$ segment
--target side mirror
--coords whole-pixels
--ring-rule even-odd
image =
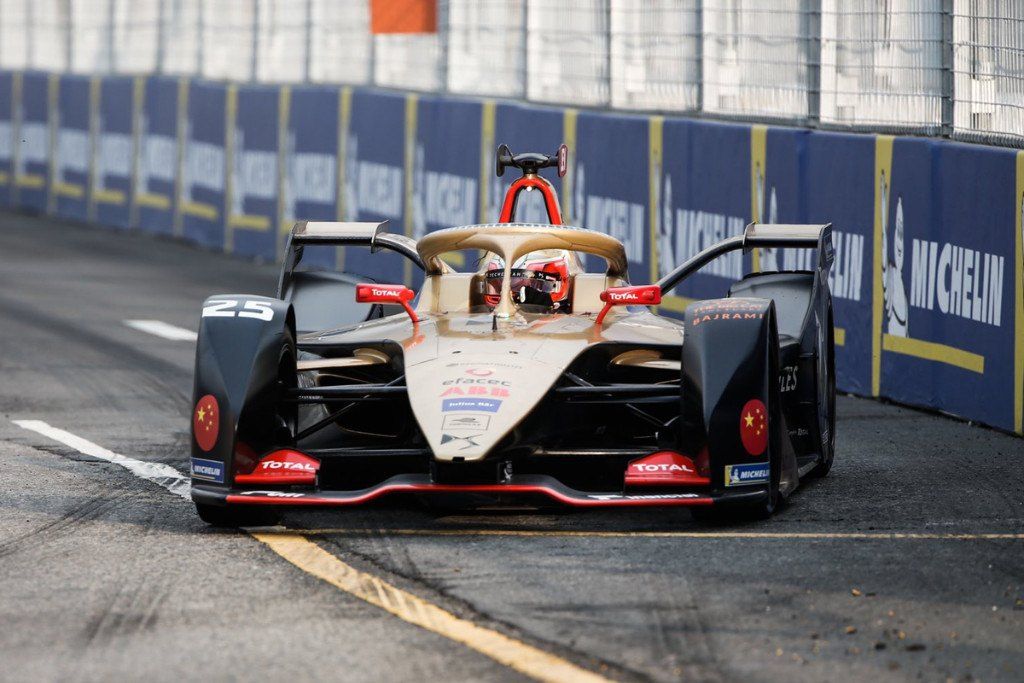
[[[601,325],[605,317],[613,306],[634,305],[642,305],[649,306],[661,303],[661,288],[657,285],[642,285],[636,286],[615,287],[607,289],[600,294],[600,298],[605,304],[596,319],[595,324]]]
[[[356,301],[362,303],[384,303],[401,305],[409,316],[413,323],[419,323],[419,318],[408,303],[415,297],[415,291],[403,285],[382,285],[366,283],[356,284]]]

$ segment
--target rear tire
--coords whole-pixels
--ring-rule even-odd
[[[280,518],[280,514],[278,510],[272,508],[250,507],[230,507],[196,503],[198,517],[211,526],[225,528],[234,528],[252,526],[274,526]]]

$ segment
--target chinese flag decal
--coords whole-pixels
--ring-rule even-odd
[[[213,448],[217,441],[220,417],[218,404],[214,396],[209,394],[204,396],[197,402],[193,418],[193,434],[198,445],[202,451],[207,452]]]
[[[740,414],[740,435],[744,447],[751,456],[758,456],[766,451],[768,440],[767,410],[764,403],[757,399],[751,399],[744,406]]]

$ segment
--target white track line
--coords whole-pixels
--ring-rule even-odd
[[[158,320],[123,320],[124,324],[135,329],[166,339],[174,341],[197,341],[197,333],[193,331],[183,328]]]
[[[120,455],[87,440],[38,420],[13,420],[14,424],[66,445],[86,455],[119,465],[138,477],[156,484],[191,503],[189,478],[167,464],[147,462]]]

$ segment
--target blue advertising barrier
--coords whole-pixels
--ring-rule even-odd
[[[225,192],[227,173],[225,148],[227,127],[227,87],[221,84],[202,82],[192,82],[187,89],[186,115],[178,210],[182,236],[204,246],[229,249],[231,245],[226,243],[226,227],[224,222]]]
[[[834,262],[830,272],[830,287],[832,292],[835,322],[837,384],[845,390],[863,394],[870,393],[872,348],[869,333],[872,317],[872,257],[873,251],[875,138],[871,136],[834,133],[812,133],[807,135],[805,156],[800,173],[799,195],[805,208],[805,220],[817,223],[833,223]]]
[[[423,97],[418,99],[416,116],[411,201],[413,237],[417,239],[430,231],[453,226],[477,223],[481,212],[480,200],[482,108],[480,102],[456,101],[434,97]],[[466,268],[467,253],[455,253],[447,256],[446,260],[457,269]]]
[[[662,276],[701,250],[720,240],[742,233],[751,216],[751,132],[749,126],[681,120],[664,120],[661,150],[664,160],[659,185],[659,217],[654,262],[657,278]],[[663,308],[680,315],[693,299],[725,296],[731,283],[741,278],[748,269],[740,252],[734,252],[708,265],[663,298]],[[634,276],[636,282],[648,279]]]
[[[226,224],[226,249],[243,255],[274,259],[277,255],[277,230],[279,186],[279,89],[263,86],[240,86],[229,85],[227,89],[227,162],[228,174],[226,188],[227,203]]]
[[[411,203],[411,180],[417,108],[417,97],[367,91],[356,91],[352,94],[346,142],[346,157],[344,161],[344,219],[352,221],[389,221],[389,232],[413,235],[412,213],[407,209]],[[413,278],[412,268],[399,257],[383,253],[371,255],[367,250],[350,249],[346,257],[346,269],[362,275],[371,275],[380,282],[411,283]]]
[[[14,119],[15,113],[14,73],[0,71],[0,206],[12,206],[13,170],[14,166],[13,161],[15,138]]]
[[[182,114],[187,96],[187,82],[163,77],[152,77],[140,81],[134,94],[138,102],[136,123],[139,145],[132,204],[133,214],[132,223],[143,230],[161,234],[175,233],[175,218],[178,174],[180,170],[180,152],[185,119]]]
[[[135,79],[128,77],[111,77],[96,82],[94,100],[93,129],[96,137],[90,187],[90,220],[126,229],[132,225],[129,204],[135,155],[134,123],[135,112]]]
[[[35,72],[27,72],[23,74],[15,74],[15,93],[20,92],[20,102],[15,103],[16,118],[15,127],[18,140],[14,152],[14,186],[15,204],[25,209],[42,212],[48,209],[47,202],[49,191],[51,150],[50,119],[51,110],[55,104],[58,81],[56,76]]]
[[[498,144],[508,144],[514,153],[535,152],[554,154],[559,146],[568,141],[566,133],[576,122],[576,113],[545,107],[525,107],[520,105],[504,104],[493,106],[484,104],[484,130],[491,129],[493,134],[483,136],[490,144],[481,141],[481,187],[486,191],[484,221],[495,221],[499,216],[503,200],[508,187],[521,173],[516,169],[507,169],[500,179],[496,174],[494,154]],[[515,219],[524,222],[548,222],[544,201],[537,192],[523,192],[519,197]],[[563,180],[548,171],[544,176],[552,182],[560,197],[564,197]],[[560,201],[564,220],[571,223],[571,201]],[[576,150],[574,144],[569,150],[571,159]]]
[[[295,220],[328,221],[338,220],[339,215],[338,195],[339,121],[344,114],[341,106],[350,107],[352,90],[340,91],[319,87],[282,87],[281,117],[285,123],[284,168],[280,224],[277,228],[285,235]],[[339,254],[325,248],[312,248],[303,256],[306,264],[344,267],[343,252]]]
[[[1012,151],[910,138],[879,139],[876,184],[881,221],[875,224],[879,257],[874,266],[875,315],[870,337],[876,352],[873,392],[901,401],[970,416],[984,416],[986,423],[1013,428],[1013,374],[1009,372],[1014,352],[1014,230],[1006,228],[1014,224],[1015,155]]]
[[[646,280],[651,271],[649,230],[650,226],[650,192],[648,118],[633,116],[608,116],[592,112],[579,113],[576,132],[577,149],[573,168],[571,214],[573,223],[609,234],[623,242],[633,278],[638,282]],[[604,262],[589,256],[589,267],[598,267]],[[636,150],[632,153],[623,154],[621,150]],[[616,140],[614,145],[608,144],[608,140]]]
[[[56,131],[53,153],[50,206],[50,211],[59,216],[83,221],[87,219],[87,199],[86,194],[92,157],[90,124],[91,94],[92,83],[87,76],[65,75],[59,78],[56,114],[54,121]]]
[[[1007,430],[1021,432],[1024,409],[1024,152],[944,141],[606,113],[332,87],[242,87],[155,77],[94,79],[0,72],[0,202],[118,225],[176,234],[206,246],[267,258],[281,255],[282,237],[295,219],[390,221],[390,231],[413,236],[454,224],[495,219],[512,171],[499,181],[494,174],[493,149],[503,141],[515,150],[553,152],[562,141],[570,145],[570,174],[555,182],[567,222],[611,233],[626,245],[633,283],[652,281],[708,244],[741,232],[748,221],[834,223],[835,261],[829,277],[834,301],[838,388],[956,414]],[[724,296],[730,284],[750,271],[812,268],[810,250],[760,250],[719,259],[665,297],[660,312],[678,316],[693,298]],[[379,281],[417,283],[410,266],[396,255],[326,249],[308,254],[308,264],[338,267]],[[546,221],[542,206],[527,195],[518,219]],[[122,200],[132,188],[129,214]]]

